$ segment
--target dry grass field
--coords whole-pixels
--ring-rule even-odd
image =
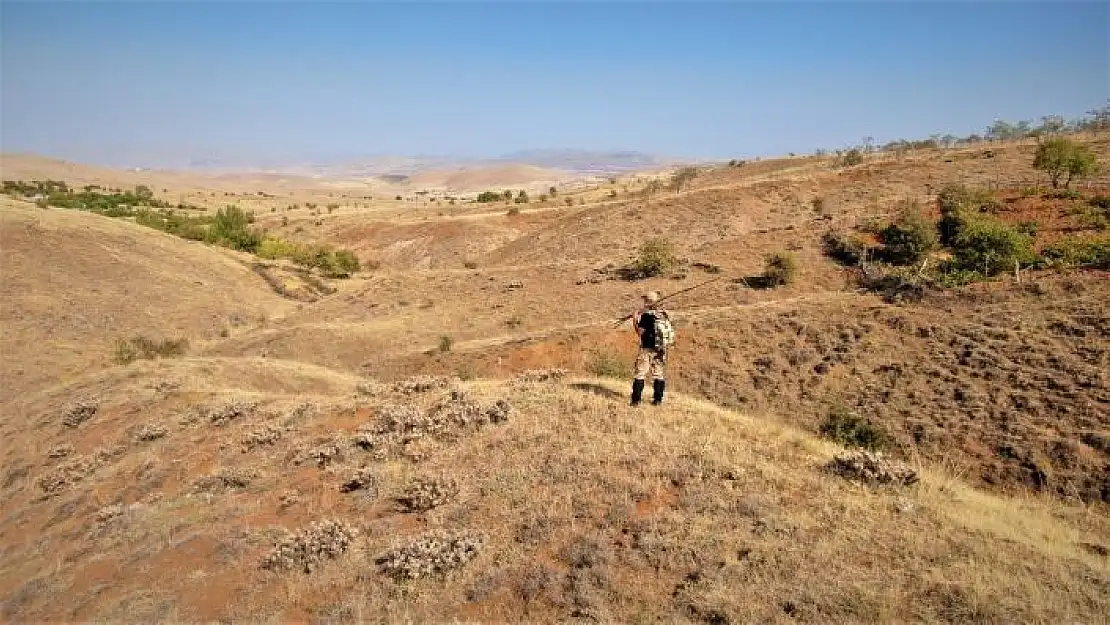
[[[232,202],[257,213],[257,226],[290,241],[333,244],[354,250],[364,268],[347,279],[329,279],[293,265],[171,236],[119,218],[0,199],[0,497],[0,620],[7,622],[435,622],[1100,623],[1110,608],[1110,273],[1096,269],[1039,269],[960,287],[924,289],[906,300],[859,288],[857,273],[822,253],[828,231],[869,232],[914,200],[935,220],[937,191],[952,182],[991,188],[1005,223],[1037,222],[1036,246],[1107,236],[1082,211],[1110,186],[1106,176],[1081,183],[1074,197],[1046,197],[1029,142],[871,156],[862,166],[834,167],[832,156],[775,159],[703,169],[685,188],[645,191],[653,176],[641,173],[565,191],[545,202],[483,204],[372,191],[373,200],[310,182],[99,170],[28,157],[5,157],[3,178],[151,188],[161,197],[214,209]],[[630,408],[626,398],[635,335],[616,323],[648,288],[667,293],[709,282],[670,302],[679,333],[664,406]],[[866,480],[844,469],[860,458],[820,434],[831,412],[856,413],[884,435],[887,477],[910,469],[914,478]],[[635,281],[618,277],[646,239],[669,239],[680,262],[657,276]],[[789,251],[798,261],[797,279],[779,288],[758,288],[766,254]],[[474,179],[497,191],[545,173],[512,168]],[[1081,138],[1110,164],[1110,137]],[[156,347],[125,358],[128,342],[141,338]]]

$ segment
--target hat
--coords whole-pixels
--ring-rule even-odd
[[[660,298],[658,292],[654,291],[648,291],[643,294],[642,298],[649,303],[653,304],[658,302]]]

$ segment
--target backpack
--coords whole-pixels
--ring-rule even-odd
[[[675,331],[667,313],[664,311],[654,311],[654,316],[655,344],[657,350],[664,350],[675,343]]]

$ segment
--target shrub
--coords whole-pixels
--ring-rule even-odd
[[[897,222],[886,227],[879,234],[880,241],[885,245],[884,256],[888,262],[898,265],[914,264],[923,261],[937,246],[937,228],[921,214],[919,206],[912,202],[904,211]]]
[[[872,450],[882,449],[888,445],[888,437],[881,427],[841,407],[837,407],[830,411],[820,426],[819,431],[822,436],[846,447],[854,447]]]
[[[1064,180],[1064,187],[1068,189],[1073,179],[1086,177],[1096,174],[1099,168],[1096,155],[1089,148],[1064,137],[1055,137],[1044,140],[1039,144],[1034,158],[1033,165],[1036,169],[1046,172],[1049,176],[1053,188],[1057,188],[1062,177]]]
[[[846,234],[848,233],[829,231],[822,238],[823,252],[827,256],[846,266],[854,266],[866,259],[869,249],[867,243],[860,237]]]
[[[937,201],[941,214],[941,218],[937,225],[940,243],[947,245],[952,245],[967,221],[974,216],[981,213],[988,213],[992,214],[1000,212],[1002,205],[989,190],[972,188],[961,185],[950,185],[945,187],[939,192]]]
[[[478,262],[471,260],[467,260],[463,262],[464,268],[469,269],[476,269],[478,266]]]
[[[223,209],[219,209],[206,234],[206,241],[253,253],[257,250],[263,239],[261,231],[248,227],[254,220],[253,214],[245,212],[237,206],[228,206]]]
[[[548,196],[545,194],[541,194],[538,199],[541,203],[545,202],[548,200]]]
[[[520,214],[520,208],[516,206],[513,206],[507,211],[506,215],[511,217],[512,216],[516,216]]]
[[[439,352],[447,352],[451,351],[454,341],[449,335],[443,335],[439,337],[438,348]]]
[[[952,268],[968,271],[980,272],[989,277],[1013,269],[1018,265],[1026,266],[1034,263],[1037,257],[1033,249],[1033,238],[991,216],[978,216],[965,222],[952,246],[954,256],[950,262]]]
[[[1018,232],[1026,235],[1034,239],[1036,238],[1039,230],[1039,224],[1034,221],[1022,221],[1017,223],[1015,227]]]
[[[790,285],[795,279],[797,272],[797,262],[794,256],[787,252],[777,252],[769,255],[765,257],[763,277],[770,286]]]
[[[572,206],[573,206],[574,202],[573,198],[569,197],[566,197],[564,201],[567,207]]]
[[[548,191],[548,195],[553,198],[557,196],[557,188],[554,186],[550,186]]]
[[[587,364],[587,370],[592,374],[599,377],[607,377],[623,379],[632,377],[633,372],[631,366],[612,351],[598,348],[594,350],[590,353],[590,358]]]
[[[698,171],[696,167],[683,167],[673,173],[670,182],[671,186],[676,192],[680,192],[684,188],[698,175]],[[615,179],[612,181],[615,183]]]
[[[644,242],[638,249],[636,259],[626,268],[625,275],[630,279],[641,279],[661,275],[676,265],[678,261],[675,256],[672,243],[664,238],[656,238]]]
[[[183,355],[187,349],[189,343],[187,339],[171,339],[155,340],[142,336],[136,336],[130,339],[121,339],[116,342],[114,357],[115,361],[120,364],[126,364],[139,359],[153,359],[161,357],[171,357]]]
[[[1083,267],[1105,269],[1110,269],[1110,237],[1096,240],[1085,240],[1063,239],[1044,249],[1042,254],[1046,261],[1068,267]]]
[[[851,148],[842,155],[840,161],[840,165],[846,167],[862,164],[864,161],[864,156],[862,151],[858,148]]]

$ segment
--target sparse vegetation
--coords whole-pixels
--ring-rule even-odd
[[[438,348],[439,352],[447,352],[451,351],[454,341],[449,335],[443,335],[439,337]]]
[[[317,269],[329,277],[340,278],[347,277],[361,268],[360,260],[349,250],[338,249],[326,244],[303,244],[275,238],[265,238],[259,244],[256,251],[257,255],[266,259],[288,259],[300,266]]]
[[[1027,267],[1037,262],[1037,256],[1033,248],[1033,238],[993,216],[981,215],[964,222],[952,246],[953,257],[946,265],[946,269],[969,272],[978,272],[987,277],[996,275],[1005,271],[1012,271],[1017,267]]]
[[[1110,270],[1110,237],[1091,240],[1063,239],[1045,248],[1042,253],[1043,258],[1050,264],[1066,267],[1079,267],[1105,269]]]
[[[794,255],[788,252],[777,252],[769,255],[765,257],[764,268],[762,276],[770,286],[780,286],[792,284],[798,272],[797,265],[797,261]]]
[[[1069,188],[1073,179],[1085,178],[1095,174],[1099,168],[1096,156],[1088,147],[1077,143],[1070,139],[1062,137],[1053,137],[1039,142],[1032,166],[1047,173],[1053,188],[1058,188],[1062,178],[1065,188]]]
[[[115,343],[114,359],[117,364],[127,364],[140,359],[150,359],[175,357],[184,355],[188,347],[189,343],[187,339],[153,339],[143,336],[136,336],[129,339],[120,339]]]
[[[586,367],[588,372],[596,376],[623,379],[630,378],[632,374],[632,366],[626,362],[616,353],[610,350],[602,348],[598,348],[591,351]]]
[[[866,259],[869,253],[868,244],[861,237],[841,231],[831,231],[822,236],[823,253],[845,266],[854,266]]]
[[[936,226],[924,217],[917,202],[911,202],[903,209],[898,221],[888,226],[879,233],[879,239],[885,246],[883,252],[884,259],[893,264],[900,265],[916,264],[922,261],[937,247],[938,239]]]
[[[881,427],[842,407],[837,407],[830,411],[818,430],[822,436],[846,447],[856,447],[871,450],[877,450],[882,449],[888,445],[888,437]]]
[[[677,194],[685,188],[697,177],[699,172],[696,167],[683,167],[673,173],[670,180],[670,186]]]
[[[864,163],[864,153],[860,148],[854,147],[843,152],[837,162],[837,165],[844,167],[848,167],[858,165]]]
[[[631,264],[626,267],[623,273],[626,279],[643,279],[661,275],[678,265],[678,260],[675,254],[673,244],[666,238],[655,238],[644,242],[638,249],[636,255]]]
[[[62,183],[51,181],[33,184],[5,181],[5,190],[14,193],[21,193],[28,190],[51,189],[53,194],[46,200],[54,206],[94,212],[110,217],[133,218],[135,223],[183,238],[226,247],[254,254],[270,259],[287,258],[302,266],[319,269],[330,277],[347,277],[359,269],[359,261],[351,251],[323,244],[306,245],[266,236],[263,230],[253,227],[255,215],[231,204],[218,210],[214,216],[182,214],[169,207],[168,203],[155,200],[150,189],[141,185],[132,192],[106,194],[89,187],[80,192],[74,192]],[[193,206],[179,205],[184,210],[204,210]],[[282,217],[282,226],[289,224],[287,218]]]

